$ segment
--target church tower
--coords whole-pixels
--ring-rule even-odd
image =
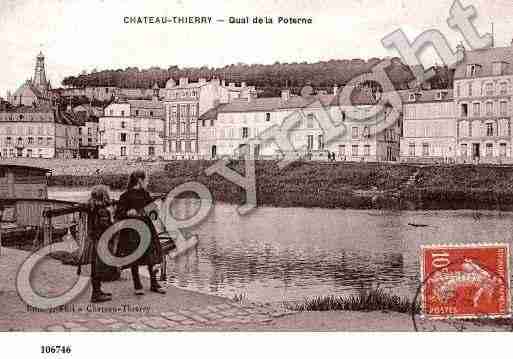
[[[45,66],[44,60],[45,60],[44,56],[41,51],[37,57],[33,80],[33,85],[43,92],[47,91],[48,83],[46,79]]]

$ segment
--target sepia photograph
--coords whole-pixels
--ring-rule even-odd
[[[79,332],[86,337],[98,332],[207,333],[345,333],[486,332],[512,332],[510,246],[513,242],[513,3],[508,0],[383,0],[280,0],[236,1],[157,0],[149,2],[113,0],[0,0],[0,244],[0,332],[58,333]],[[40,339],[33,357],[71,357],[72,345]]]

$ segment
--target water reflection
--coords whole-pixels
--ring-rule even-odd
[[[421,245],[439,243],[499,242],[511,242],[513,213],[504,212],[442,211],[413,211],[341,210],[290,208],[260,208],[247,216],[238,216],[235,206],[217,203],[208,218],[191,231],[200,234],[200,243],[197,250],[170,262],[168,270],[171,283],[180,287],[231,297],[243,293],[250,300],[276,302],[286,300],[300,300],[306,297],[321,295],[340,295],[354,293],[361,289],[379,286],[398,294],[413,297],[419,282],[419,254]],[[175,217],[188,218],[196,213],[198,203],[194,200],[180,199],[174,205],[172,211]],[[409,223],[424,224],[428,227],[412,227]]]

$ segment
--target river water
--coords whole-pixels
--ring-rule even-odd
[[[395,294],[413,297],[419,284],[420,270],[419,257],[421,245],[445,243],[500,242],[512,243],[513,213],[507,212],[459,210],[455,211],[393,211],[262,207],[245,216],[239,216],[234,205],[217,203],[206,220],[190,231],[199,234],[200,242],[198,249],[169,263],[170,282],[183,288],[230,297],[241,294],[251,301],[270,302],[293,301],[316,296],[352,294],[362,289],[380,287]],[[87,198],[87,189],[54,188],[49,189],[50,198],[83,201]],[[197,210],[197,201],[190,199],[181,199],[173,207],[173,212],[177,218],[191,217]],[[414,227],[408,223],[428,225],[426,227]],[[119,196],[119,192],[114,192],[113,197]]]

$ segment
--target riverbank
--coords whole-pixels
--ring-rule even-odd
[[[94,306],[89,303],[90,288],[60,311],[50,313],[31,310],[21,301],[16,291],[15,280],[18,269],[29,253],[3,247],[0,260],[0,331],[199,331],[413,331],[413,322],[410,315],[400,313],[377,311],[368,312],[358,311],[315,311],[293,312],[278,308],[252,303],[238,303],[226,298],[189,291],[172,286],[167,287],[167,295],[148,292],[142,297],[132,295],[131,281],[125,279],[120,281],[104,284],[104,290],[113,293],[113,301]],[[38,266],[32,281],[39,293],[46,296],[55,296],[62,292],[76,281],[75,267],[65,266],[52,259],[47,259]],[[463,321],[426,321],[416,317],[416,323],[420,331],[481,331],[510,330],[511,326],[501,322],[482,323]]]
[[[276,161],[256,161],[256,185],[258,205],[281,207],[300,207],[415,210],[442,209],[468,209],[513,210],[513,167],[490,165],[433,165],[425,166],[405,164],[379,163],[349,163],[295,162],[281,171]],[[245,193],[242,188],[217,174],[206,176],[205,171],[214,161],[174,161],[153,166],[150,175],[150,191],[158,193],[166,193],[180,184],[193,181],[201,182],[210,190],[215,200],[235,204],[245,203]],[[99,175],[82,175],[78,174],[54,175],[50,178],[50,186],[82,187],[103,183],[116,190],[123,189],[126,183],[126,170],[115,173],[110,171]],[[229,167],[244,175],[243,162],[233,161]]]

